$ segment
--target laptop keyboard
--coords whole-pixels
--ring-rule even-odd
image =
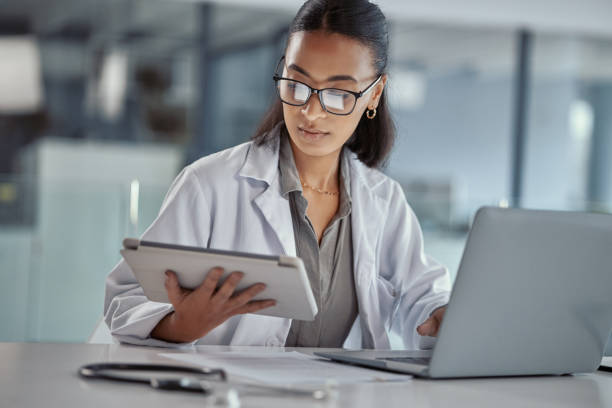
[[[425,365],[429,365],[431,358],[426,358],[428,357],[423,358],[407,357],[382,357],[377,359],[381,360],[406,363],[413,364]]]

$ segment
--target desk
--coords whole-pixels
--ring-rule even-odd
[[[159,352],[172,352],[173,350],[117,345],[22,343],[0,343],[0,407],[98,407],[109,408],[118,406],[155,408],[204,407],[203,396],[186,393],[161,392],[145,386],[82,380],[76,373],[78,367],[86,363],[110,361],[153,362],[173,363],[169,360],[157,356]],[[405,383],[374,383],[340,386],[336,402],[323,402],[315,403],[311,400],[282,397],[246,397],[242,399],[242,407],[313,407],[480,407],[484,406],[507,407],[612,407],[612,373],[598,373],[559,377],[524,377],[497,379],[442,380],[425,380],[415,379]],[[224,346],[197,346],[198,350],[218,351],[231,349]],[[232,350],[254,351],[262,349],[251,347],[231,347]]]

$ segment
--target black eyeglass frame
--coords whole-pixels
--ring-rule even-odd
[[[358,92],[337,88],[324,88],[320,89],[314,88],[303,82],[295,79],[283,77],[278,74],[278,70],[281,63],[286,58],[282,56],[277,64],[273,78],[276,84],[277,93],[281,102],[293,106],[303,106],[308,103],[313,93],[316,94],[324,111],[334,115],[343,116],[350,115],[354,110],[357,103],[357,100],[368,92],[379,82],[383,75],[381,74],[369,85],[362,91]],[[345,113],[337,113],[329,111],[322,99],[321,92],[326,90],[333,90],[345,92],[352,94],[355,98],[353,106],[349,112]],[[284,101],[280,95],[280,90],[278,85],[280,80],[286,80],[299,83],[307,87],[309,91],[309,93],[303,104],[295,104]]]

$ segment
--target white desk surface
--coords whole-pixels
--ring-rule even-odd
[[[0,343],[0,407],[101,407],[108,408],[117,406],[154,408],[199,407],[209,406],[201,395],[182,392],[157,391],[144,385],[139,385],[83,380],[77,374],[78,367],[86,363],[115,361],[128,362],[174,362],[157,356],[162,352],[174,352],[166,349],[112,345],[29,343]],[[405,383],[372,383],[342,386],[338,387],[338,397],[334,401],[318,402],[311,400],[292,397],[248,396],[241,399],[242,407],[288,407],[291,403],[291,408],[308,407],[482,407],[612,407],[612,373],[596,372],[597,373],[558,377],[524,377],[493,379],[429,380],[414,379]],[[197,349],[219,351],[231,348],[223,346],[198,346]],[[232,347],[231,349],[250,351],[263,349],[254,347]],[[313,349],[297,349],[304,352]]]

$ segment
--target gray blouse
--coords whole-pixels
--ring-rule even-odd
[[[289,200],[295,238],[297,256],[303,260],[319,311],[313,322],[293,320],[284,346],[319,347],[342,347],[358,314],[358,310],[352,264],[351,212],[349,159],[343,149],[341,156],[340,173],[339,209],[323,233],[320,246],[314,229],[306,213],[308,203],[302,192],[302,187],[295,163],[291,146],[286,132],[281,132],[279,163],[281,190],[282,195]]]

